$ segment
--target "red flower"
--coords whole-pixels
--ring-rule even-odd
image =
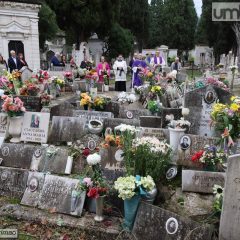
[[[90,154],[90,150],[87,148],[85,148],[82,153],[84,156],[85,157],[86,157]]]
[[[197,161],[198,159],[196,155],[196,154],[192,156],[191,159],[193,162]]]
[[[204,151],[202,150],[196,153],[198,159],[202,157]]]
[[[90,188],[87,194],[88,197],[93,198],[98,198],[99,196],[99,194],[97,188]]]

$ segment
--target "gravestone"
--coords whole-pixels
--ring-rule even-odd
[[[21,137],[21,141],[32,142],[43,143],[47,143],[49,125],[50,115],[50,113],[27,112],[26,112],[24,115]]]
[[[56,153],[51,156],[47,154],[48,148],[48,147],[40,147],[35,150],[35,151],[33,155],[32,161],[30,169],[35,171],[48,172],[59,174],[64,174],[67,162],[68,154],[68,149],[63,147],[55,147],[55,149]]]
[[[119,117],[120,105],[121,104],[117,101],[111,100],[108,104],[107,102],[106,108],[105,108],[107,112],[109,112],[113,113],[114,117],[117,118]]]
[[[240,171],[239,173],[240,165],[240,154],[234,155],[229,157],[226,175],[226,180],[224,190],[223,204],[221,218],[220,223],[220,227],[219,240],[239,240],[240,232],[239,224],[240,218],[240,207],[239,203],[240,201]]]
[[[112,128],[113,131],[115,127],[121,124],[125,124],[134,126],[139,127],[140,125],[140,121],[136,119],[130,119],[114,118],[106,118],[108,119],[104,119],[104,128],[108,128],[106,127]]]
[[[201,225],[198,223],[187,218],[183,217],[171,212],[144,202],[141,202],[139,207],[132,232],[137,240],[142,240],[144,235],[144,240],[184,240],[188,239],[195,240],[211,240],[212,231],[209,225]]]
[[[21,204],[34,207],[37,207],[38,205],[40,194],[42,190],[44,183],[45,178],[45,174],[44,173],[36,172],[29,172],[27,182],[27,186],[25,190],[24,194],[21,201]]]
[[[200,135],[194,135],[186,134],[182,136],[179,141],[178,151],[177,164],[180,165],[184,166],[198,169],[202,169],[202,165],[192,161],[191,158],[195,153],[201,150],[203,150],[206,145],[218,145],[216,144],[220,141],[219,140],[218,138],[199,136]],[[181,143],[182,144],[184,139],[187,139],[187,142],[188,146],[186,147],[182,147]]]
[[[193,192],[209,193],[213,193],[213,188],[215,184],[224,187],[225,177],[226,174],[222,172],[210,172],[202,171],[186,170],[182,170],[182,191]]]
[[[156,128],[161,128],[162,124],[162,118],[157,116],[140,116],[140,125],[141,127]]]
[[[59,104],[55,106],[51,107],[50,113],[51,115],[51,119],[54,116],[72,116],[73,114],[73,110],[75,109],[73,105],[70,103],[66,101],[64,102]]]
[[[169,139],[169,131],[168,129],[164,129],[148,128],[143,127],[139,128],[141,129],[140,135],[143,136],[155,137],[162,141],[165,140]]]
[[[228,103],[230,100],[231,94],[224,90],[214,86],[209,85],[202,88],[196,89],[185,94],[185,107],[190,109],[190,114],[185,118],[191,122],[190,133],[208,137],[215,136],[214,127],[210,128],[211,119],[210,115],[214,104],[218,101],[221,103]]]
[[[7,196],[12,197],[21,198],[25,190],[27,182],[28,175],[28,171],[27,170],[19,169],[4,167],[0,167],[0,195],[3,196]]]
[[[3,160],[1,165],[7,167],[13,167],[18,168],[29,169],[31,164],[32,158],[32,156],[37,146],[32,145],[28,144],[18,144],[8,143],[4,143],[1,148],[0,153],[0,159],[4,159]]]
[[[141,115],[142,116],[149,116],[152,114],[148,111],[150,110],[142,109],[140,109],[128,110],[124,108],[121,108],[119,114],[119,118],[123,118],[132,119],[132,118],[139,119]]]
[[[176,77],[176,81],[179,83],[181,83],[185,82],[187,78],[187,74],[181,73],[177,73]]]
[[[103,174],[106,178],[109,181],[113,181],[117,180],[118,177],[123,176],[125,171],[123,161],[123,157],[121,156],[123,152],[122,150],[115,147],[109,146],[111,147],[100,149],[101,161],[101,167]]]
[[[9,133],[8,134],[9,122],[9,118],[7,114],[5,113],[0,113],[0,137],[4,138],[4,139],[8,137]]]
[[[75,117],[87,119],[87,123],[91,120],[96,119],[102,121],[107,118],[112,118],[114,117],[112,113],[110,112],[91,111],[80,110],[77,110],[73,111],[73,117]]]
[[[50,130],[49,142],[73,142],[82,138],[86,133],[86,119],[84,118],[72,117],[54,116],[52,120],[52,124]]]
[[[40,112],[42,108],[41,99],[40,97],[36,96],[18,96],[22,101],[27,111],[32,112]]]
[[[81,192],[81,193],[79,197],[73,196],[73,192],[76,188],[80,180],[50,175],[46,175],[45,180],[42,191],[41,192],[39,202],[39,208],[42,209],[53,209],[57,212],[62,213],[73,215],[81,216],[82,211],[85,198],[86,192]]]

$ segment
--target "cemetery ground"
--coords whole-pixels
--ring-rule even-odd
[[[199,71],[194,72],[195,79],[190,81],[185,71],[177,74],[177,81],[169,75],[159,83],[146,78],[143,86],[130,93],[130,81],[127,82],[127,92],[115,92],[110,85],[110,91],[106,90],[102,84],[95,83],[93,87],[86,79],[55,79],[50,85],[48,76],[45,87],[38,83],[40,89],[49,89],[40,96],[17,94],[19,98],[13,97],[20,106],[20,111],[24,111],[23,106],[28,110],[21,117],[7,116],[3,111],[0,115],[0,135],[2,142],[0,154],[0,226],[4,229],[19,229],[19,239],[70,239],[77,240],[114,239],[123,240],[127,239],[148,240],[215,240],[222,236],[222,240],[238,240],[238,226],[234,222],[228,223],[229,211],[236,220],[238,216],[238,204],[234,197],[239,181],[238,173],[233,169],[239,169],[238,162],[239,155],[232,154],[236,149],[229,148],[229,156],[217,146],[222,133],[215,131],[209,124],[216,112],[215,105],[220,103],[229,108],[240,108],[237,96],[232,99],[232,94],[220,78],[221,71],[206,73],[198,78]],[[204,164],[198,160],[212,150],[218,157],[205,160]],[[8,94],[1,102],[3,110],[7,112],[7,108],[12,96]],[[130,187],[132,180],[134,185],[133,197],[120,186]],[[217,192],[227,185],[228,196]],[[22,119],[22,123],[18,125],[18,119]],[[48,98],[49,92],[53,99]]]

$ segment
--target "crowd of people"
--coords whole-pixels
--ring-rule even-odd
[[[25,66],[28,67],[28,65],[24,57],[23,53],[18,53],[18,55],[15,54],[17,53],[13,50],[10,51],[10,56],[7,62],[0,53],[0,69],[5,69],[10,71],[11,74],[13,70],[19,70],[23,67]]]

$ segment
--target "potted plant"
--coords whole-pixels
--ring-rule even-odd
[[[20,98],[16,97],[9,97],[5,95],[1,97],[3,98],[4,102],[2,106],[2,111],[6,113],[7,113],[10,118],[9,130],[9,134],[13,137],[9,141],[15,143],[20,142],[20,139],[23,121],[23,117],[24,113],[26,110],[24,107],[23,103]]]
[[[94,153],[87,156],[87,162],[91,170],[91,179],[92,183],[90,187],[88,188],[87,192],[87,196],[90,198],[94,198],[96,201],[96,216],[94,217],[95,221],[101,222],[104,219],[103,214],[104,199],[108,191],[108,189],[105,181],[102,175],[101,169],[100,167],[101,157],[98,153]]]
[[[122,225],[123,229],[127,231],[131,231],[132,230],[137,211],[141,196],[143,196],[147,194],[145,193],[152,191],[155,186],[155,184],[151,176],[141,177],[138,175],[135,177],[131,175],[129,176],[123,177],[119,177],[115,183],[114,182],[114,187],[118,192],[118,197],[124,200],[124,221]]]

